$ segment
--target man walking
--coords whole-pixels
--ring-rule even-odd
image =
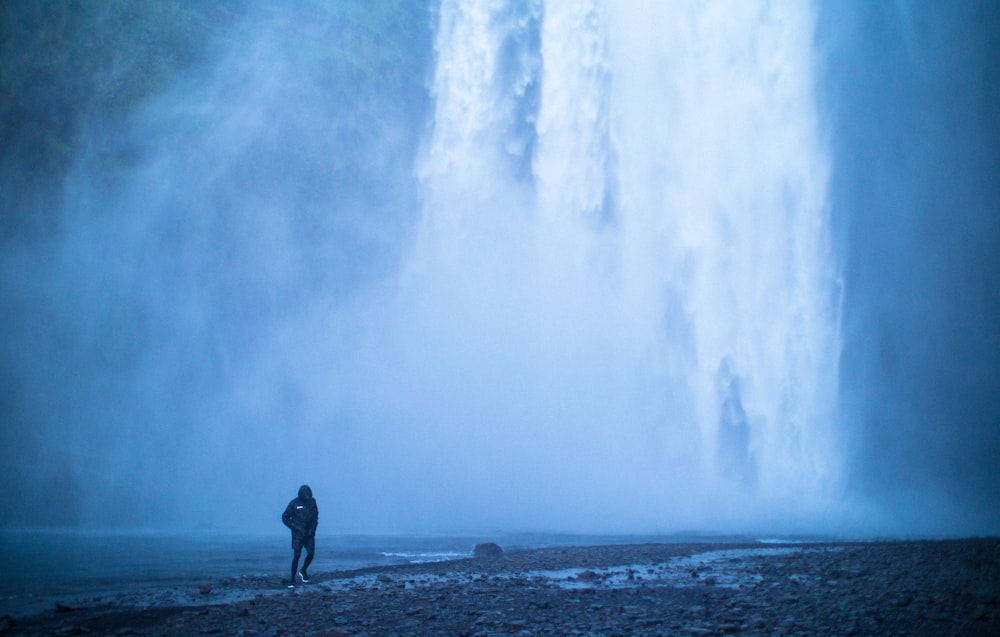
[[[307,570],[314,557],[316,528],[318,524],[318,508],[311,489],[308,485],[302,485],[298,491],[298,496],[289,502],[282,516],[282,521],[292,532],[292,548],[294,552],[291,568],[291,576],[288,588],[294,588],[297,576],[302,583],[308,582]],[[300,571],[298,565],[303,547],[308,551]]]

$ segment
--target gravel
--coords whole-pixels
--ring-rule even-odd
[[[1000,635],[1000,538],[935,541],[784,544],[657,544],[505,550],[502,556],[311,574],[311,582],[289,591],[279,576],[246,576],[192,583],[190,590],[62,601],[47,611],[27,617],[0,617],[0,635],[215,635],[324,637],[374,635],[535,636],[558,635]]]

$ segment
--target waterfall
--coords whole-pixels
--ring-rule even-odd
[[[997,527],[999,417],[998,158],[996,11],[955,6],[801,0],[439,0],[403,3],[347,2],[286,5],[238,2],[233,10],[131,11],[125,3],[73,14],[45,39],[46,11],[13,11],[5,70],[13,102],[0,180],[10,205],[2,226],[0,408],[7,415],[0,464],[11,504],[0,516],[7,525],[273,528],[272,505],[304,481],[320,492],[339,531],[422,533],[550,530],[633,533],[689,530],[863,535],[992,533]],[[162,21],[166,38],[138,38],[152,22]],[[40,499],[57,504],[44,509],[16,504]]]
[[[614,124],[624,240],[622,252],[633,266],[627,277],[646,286],[635,294],[666,294],[677,307],[653,310],[683,317],[683,333],[694,353],[693,364],[686,369],[703,444],[703,463],[718,475],[728,474],[763,494],[814,495],[834,483],[838,453],[834,434],[838,353],[837,281],[830,252],[827,199],[828,153],[821,140],[814,98],[812,38],[814,15],[807,3],[689,3],[638,10],[622,7],[609,30],[618,35],[614,69]]]
[[[837,274],[830,251],[827,191],[829,154],[822,139],[813,90],[813,7],[804,2],[654,2],[442,0],[432,90],[436,105],[418,170],[424,193],[422,226],[400,284],[405,326],[397,329],[396,382],[417,387],[427,402],[405,407],[414,439],[442,441],[448,455],[466,457],[449,468],[529,520],[582,505],[607,506],[624,520],[636,509],[655,509],[654,525],[711,524],[710,509],[743,522],[764,511],[808,515],[821,511],[838,489],[840,454],[835,430],[839,333]]]

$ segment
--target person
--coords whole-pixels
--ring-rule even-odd
[[[318,508],[311,489],[308,485],[302,485],[298,491],[298,496],[290,501],[282,515],[282,521],[292,532],[292,548],[294,552],[291,568],[291,576],[288,588],[294,588],[297,576],[301,582],[305,583],[309,582],[307,571],[314,557],[315,545],[315,535],[318,522]],[[301,569],[297,569],[301,553],[304,547],[307,553]]]

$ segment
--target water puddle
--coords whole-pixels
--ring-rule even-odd
[[[594,588],[619,588],[649,586],[668,586],[675,587],[704,585],[708,584],[722,587],[735,588],[759,582],[762,576],[747,571],[747,558],[782,555],[800,552],[807,549],[782,547],[776,548],[731,549],[705,552],[653,564],[637,564],[593,569],[579,568],[531,572],[527,576],[551,581],[563,588],[571,589]]]
[[[326,590],[365,589],[385,586],[415,588],[437,585],[453,585],[470,583],[478,581],[515,582],[530,586],[556,586],[566,589],[650,587],[684,587],[709,585],[727,588],[738,588],[759,583],[764,579],[753,567],[751,560],[758,557],[769,557],[819,551],[840,550],[839,548],[784,547],[724,549],[675,558],[659,563],[626,565],[598,568],[579,567],[551,570],[538,570],[490,575],[460,573],[399,575],[386,573],[376,575],[370,574],[323,583]]]

